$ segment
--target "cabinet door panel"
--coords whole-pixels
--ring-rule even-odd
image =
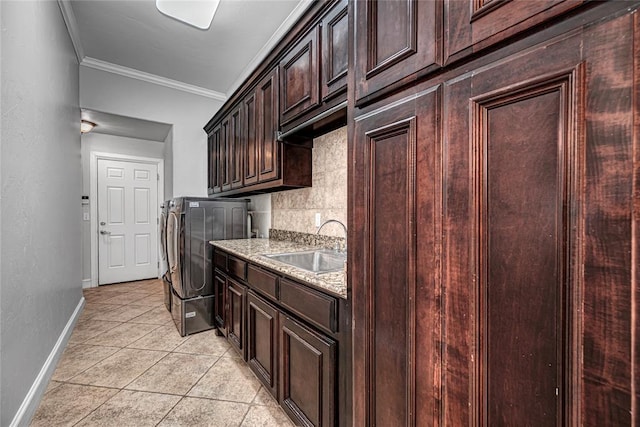
[[[301,40],[291,50],[280,62],[281,94],[280,98],[281,114],[281,121],[283,125],[320,104],[319,81],[320,77],[319,42],[320,27],[315,27]]]
[[[259,127],[258,134],[259,165],[258,176],[259,183],[260,182],[276,179],[280,176],[281,145],[276,138],[276,133],[278,129],[279,116],[278,105],[279,94],[278,93],[278,72],[276,67],[257,87]]]
[[[336,396],[335,390],[336,372],[336,356],[337,346],[336,342],[327,337],[320,335],[288,317],[282,315],[280,330],[280,394],[281,404],[289,416],[299,425],[312,426],[335,426]]]
[[[258,182],[259,152],[258,145],[258,121],[257,100],[256,93],[254,92],[245,98],[244,103],[244,119],[243,130],[244,128],[243,138],[245,150],[244,151],[244,185],[250,185]]]
[[[255,294],[249,291],[247,299],[248,308],[247,319],[247,341],[248,361],[249,365],[259,379],[270,393],[277,399],[278,394],[277,371],[278,349],[277,336],[278,338],[278,313],[277,309]]]
[[[513,58],[491,68],[446,85],[445,96],[450,116],[445,118],[448,147],[444,161],[445,179],[444,198],[444,293],[448,295],[445,307],[447,333],[445,397],[450,403],[446,416],[448,423],[457,424],[475,418],[483,425],[570,425],[573,414],[571,387],[576,381],[577,361],[571,349],[581,348],[572,316],[577,312],[577,298],[582,292],[576,268],[578,219],[576,212],[584,146],[579,134],[584,95],[584,67],[581,63],[579,41],[572,40]]]
[[[358,101],[408,77],[419,71],[426,72],[437,69],[441,61],[442,27],[441,23],[442,1],[425,1],[411,0],[383,1],[367,0],[355,2],[355,15],[356,37],[355,44],[356,100]]]
[[[322,60],[323,64],[322,79],[322,100],[324,101],[346,91],[348,64],[348,9],[346,0],[343,0],[334,7],[323,20],[322,25]]]
[[[244,184],[243,177],[244,179],[244,151],[243,130],[242,103],[230,114],[229,147],[230,152],[226,155],[229,161],[229,166],[231,178],[231,189],[241,188]]]
[[[231,128],[230,117],[228,116],[222,121],[220,129],[219,152],[220,153],[219,160],[220,179],[221,191],[227,191],[231,189],[231,167],[232,163],[231,156]]]
[[[226,314],[227,310],[226,306],[227,284],[227,280],[225,276],[216,272],[214,280],[214,320],[218,329],[222,335],[227,336],[226,319]]]
[[[583,0],[547,0],[525,1],[497,0],[445,0],[445,62],[449,63],[514,35],[580,5]]]
[[[209,193],[217,193],[223,190],[220,184],[219,164],[220,162],[220,128],[218,125],[208,137],[208,185]]]
[[[438,379],[433,369],[438,360],[439,331],[437,309],[438,290],[432,278],[435,267],[435,208],[438,138],[439,90],[436,86],[394,107],[355,120],[355,133],[356,154],[354,170],[359,171],[354,180],[355,204],[366,208],[356,214],[356,233],[362,240],[354,239],[352,251],[364,254],[352,263],[354,322],[362,327],[354,329],[354,348],[361,350],[354,353],[354,389],[363,391],[354,396],[354,425],[433,425],[438,423]]]
[[[227,303],[228,307],[227,318],[227,325],[228,339],[233,348],[240,353],[246,361],[245,342],[245,287],[231,279],[227,279]]]

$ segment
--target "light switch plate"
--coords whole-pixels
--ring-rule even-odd
[[[89,221],[90,219],[90,214],[88,212],[84,212],[83,215],[83,220],[85,221]]]
[[[315,214],[315,227],[320,227],[321,223],[321,212],[320,214],[319,212]]]

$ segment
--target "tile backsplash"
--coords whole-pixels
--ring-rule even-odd
[[[255,237],[268,237],[271,226],[271,194],[261,194],[259,195],[255,195],[248,197],[250,201],[248,208],[252,219],[252,229]]]
[[[271,227],[275,229],[293,231],[312,234],[316,232],[315,221],[315,213],[320,213],[322,222],[328,219],[337,219],[346,225],[347,219],[347,128],[346,126],[314,139],[313,158],[312,187],[273,193],[271,199]],[[340,225],[332,223],[323,227],[321,234],[338,237],[344,237],[344,233]]]

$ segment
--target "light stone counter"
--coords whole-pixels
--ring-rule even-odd
[[[306,244],[270,239],[238,239],[234,240],[223,240],[213,241],[209,243],[230,253],[246,259],[260,266],[266,267],[311,285],[333,295],[346,299],[347,293],[346,277],[344,271],[319,274],[315,274],[275,260],[264,256],[266,254],[273,254],[321,249],[320,247]]]

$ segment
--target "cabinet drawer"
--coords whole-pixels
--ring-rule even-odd
[[[236,258],[232,256],[228,256],[228,272],[238,278],[242,280],[246,280],[246,271],[247,263],[240,259]]]
[[[277,301],[277,287],[278,277],[275,275],[259,268],[249,264],[247,270],[247,281],[252,288]]]
[[[214,258],[214,262],[215,266],[223,271],[227,272],[227,258],[228,258],[226,253],[220,251],[219,249],[215,248]]]
[[[280,284],[280,296],[279,300],[281,304],[303,318],[330,332],[337,332],[337,303],[336,298],[326,295],[308,288],[302,285],[286,279],[281,279]]]

